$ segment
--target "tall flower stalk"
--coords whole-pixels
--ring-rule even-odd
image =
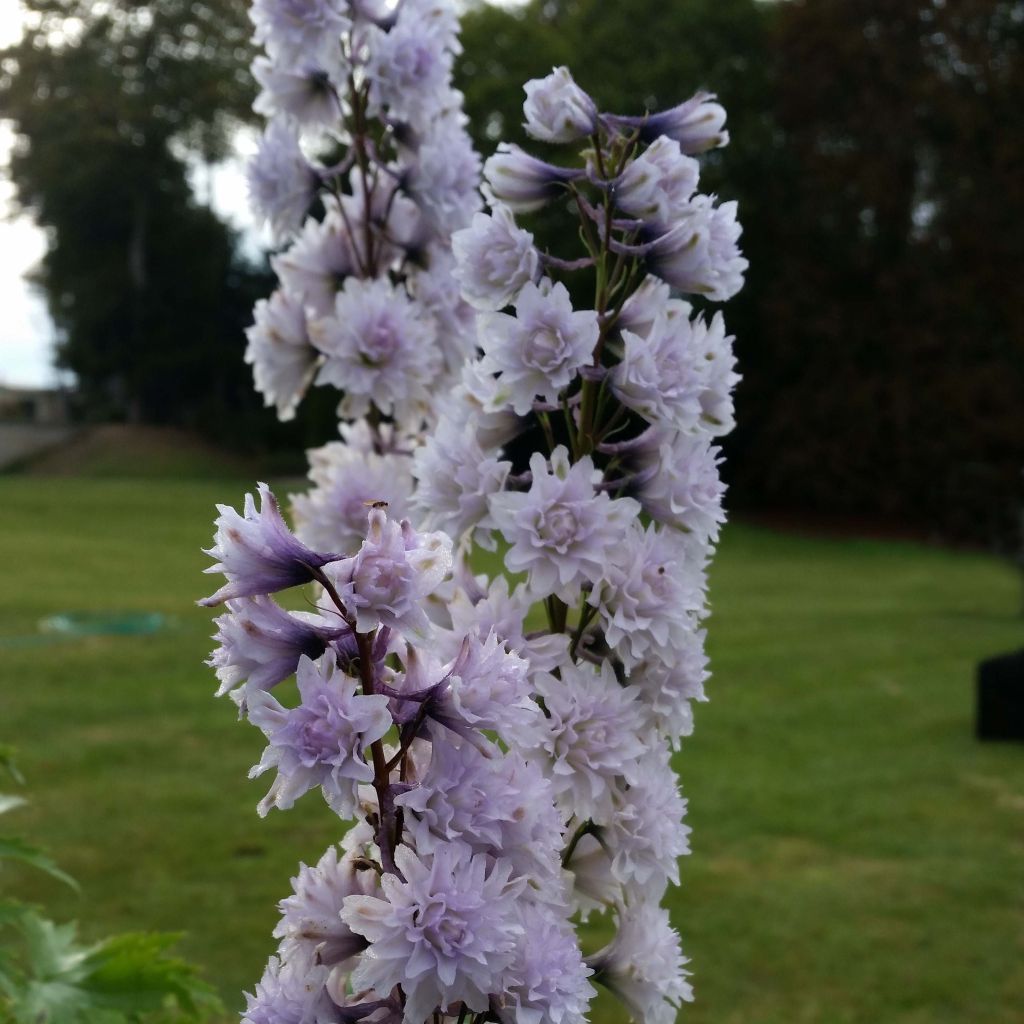
[[[669,756],[692,728],[691,700],[703,700],[706,568],[724,518],[717,438],[731,429],[734,361],[721,314],[696,313],[683,294],[724,302],[743,284],[735,205],[699,193],[699,153],[726,143],[725,111],[706,93],[664,112],[639,117],[602,113],[564,67],[526,86],[526,129],[539,141],[580,148],[579,162],[563,167],[503,144],[484,167],[487,213],[477,208],[450,76],[455,21],[441,1],[258,0],[253,15],[269,57],[256,68],[271,125],[251,173],[254,198],[277,233],[294,234],[316,196],[325,208],[275,261],[283,288],[258,309],[248,355],[266,397],[288,416],[311,379],[341,390],[342,440],[310,454],[315,489],[295,501],[296,536],[266,486],[238,512],[221,505],[211,567],[227,580],[204,604],[224,604],[212,657],[221,688],[268,740],[253,776],[275,772],[259,812],[286,808],[314,788],[352,828],[314,867],[302,866],[281,906],[280,945],[244,1014],[248,1024],[344,1022],[575,1024],[584,1020],[597,982],[616,994],[637,1024],[669,1024],[691,992],[679,939],[660,903],[688,846],[685,806]],[[523,219],[566,201],[580,220],[577,252],[539,252]],[[577,928],[592,913],[605,914],[616,935],[603,949],[583,953]],[[508,572],[491,579],[469,569],[471,548],[499,546]],[[295,585],[313,586],[315,610],[287,613],[272,595]],[[340,146],[337,161],[313,167],[298,140],[305,135]]]

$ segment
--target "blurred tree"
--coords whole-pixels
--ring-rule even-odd
[[[262,272],[237,258],[234,234],[195,198],[189,184],[188,159],[215,160],[225,153],[230,132],[250,111],[248,0],[27,0],[27,28],[21,41],[0,53],[0,115],[13,121],[18,137],[10,168],[19,203],[48,231],[49,247],[37,275],[60,333],[59,363],[76,374],[87,413],[98,418],[120,418],[230,429],[242,412],[255,413],[257,402],[241,355],[253,300],[268,287]]]
[[[777,116],[790,168],[777,185],[783,193],[764,227],[777,258],[755,272],[763,277],[758,358],[748,361],[737,473],[744,498],[910,520],[944,534],[997,541],[1012,532],[1024,457],[1024,319],[1014,285],[1024,272],[1024,139],[1022,135],[1024,4],[1013,0],[797,0],[779,7],[773,44],[778,68]]]

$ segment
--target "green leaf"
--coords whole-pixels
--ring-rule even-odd
[[[16,837],[0,837],[0,860],[13,860],[30,865],[63,882],[77,891],[79,887],[75,879],[60,869],[50,856],[33,846]]]
[[[5,744],[0,744],[0,770],[5,771],[17,784],[24,784],[24,779],[15,762],[15,747]]]

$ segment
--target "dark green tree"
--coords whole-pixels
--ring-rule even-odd
[[[18,139],[10,169],[20,205],[48,232],[50,245],[37,275],[60,333],[59,363],[75,373],[88,415],[205,426],[257,405],[241,356],[253,299],[265,288],[260,272],[237,259],[234,234],[193,196],[188,177],[188,154],[210,162],[224,154],[229,133],[248,112],[252,100],[246,0],[114,0],[100,5],[88,0],[31,0],[24,39],[0,54],[0,113],[14,123]]]

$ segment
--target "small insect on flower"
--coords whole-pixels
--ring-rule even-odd
[[[364,506],[371,509],[387,509],[390,503],[386,500],[379,500],[368,500],[363,502]]]

